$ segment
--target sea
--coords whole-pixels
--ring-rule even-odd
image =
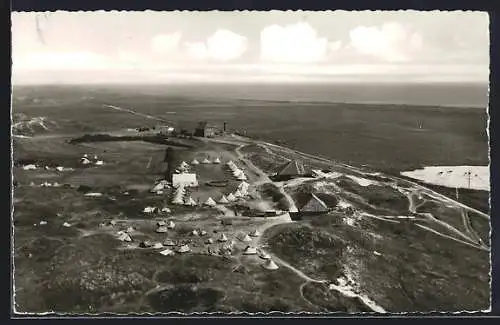
[[[220,127],[226,122],[229,130],[234,130],[251,137],[291,147],[304,152],[359,166],[368,166],[378,170],[400,172],[434,165],[478,165],[485,166],[489,165],[487,127],[488,85],[476,83],[367,83],[261,84],[215,83],[209,84],[113,85],[65,85],[23,86],[14,88],[13,113],[27,111],[31,115],[64,114],[66,119],[77,118],[82,124],[107,123],[115,112],[106,111],[102,104],[113,105],[132,109],[171,121],[176,128],[193,129],[199,121],[206,121]],[[82,101],[68,103],[76,98]],[[125,127],[138,127],[131,124]]]

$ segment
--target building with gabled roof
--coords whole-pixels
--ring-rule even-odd
[[[276,173],[276,177],[281,178],[290,178],[304,176],[306,175],[305,169],[302,163],[296,160],[292,160],[287,163]]]
[[[217,132],[217,128],[211,125],[209,125],[207,121],[203,121],[202,123],[201,121],[195,129],[194,136],[201,137],[211,137],[215,136],[216,132]]]

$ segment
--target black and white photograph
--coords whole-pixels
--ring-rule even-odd
[[[11,107],[12,181],[11,239],[13,312],[20,315],[144,315],[277,314],[365,315],[444,312],[490,312],[490,167],[488,125],[490,45],[488,13],[476,11],[269,11],[91,11],[11,12],[12,53],[12,103]]]

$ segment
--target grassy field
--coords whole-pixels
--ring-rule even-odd
[[[390,311],[474,310],[487,308],[489,296],[489,258],[487,253],[424,230],[411,221],[392,222],[374,217],[408,215],[409,198],[389,184],[390,179],[377,176],[365,176],[383,185],[362,186],[346,176],[324,182],[296,180],[292,183],[259,183],[246,201],[227,205],[225,211],[203,207],[174,206],[170,204],[172,189],[166,189],[162,196],[148,191],[163,174],[166,145],[176,148],[174,162],[220,158],[223,163],[193,166],[201,185],[189,194],[196,200],[216,199],[235,190],[238,184],[224,164],[231,159],[239,164],[234,145],[186,139],[139,141],[133,136],[81,137],[90,132],[103,133],[158,124],[153,119],[103,107],[107,104],[134,109],[142,114],[159,116],[179,128],[192,129],[200,119],[221,125],[226,120],[230,128],[258,138],[280,142],[303,151],[356,165],[365,165],[394,174],[424,165],[451,164],[487,164],[487,152],[484,111],[476,108],[400,107],[385,105],[367,105],[209,99],[112,88],[48,87],[14,89],[14,123],[22,122],[16,133],[36,137],[14,139],[15,178],[16,182],[14,211],[16,302],[18,311],[126,312],[265,311],[367,311],[368,307],[357,298],[349,298],[329,289],[326,284],[306,281],[293,270],[282,265],[274,272],[264,271],[260,257],[240,255],[247,243],[237,240],[241,234],[262,226],[268,219],[233,216],[235,209],[287,210],[287,193],[299,207],[305,203],[310,192],[314,192],[332,208],[341,200],[349,201],[356,213],[354,225],[346,224],[347,212],[338,209],[326,214],[268,228],[262,239],[252,239],[251,244],[260,245],[310,277],[331,281],[348,273],[355,277],[359,290]],[[243,155],[269,175],[287,159],[301,157],[308,168],[331,168],[329,163],[309,160],[287,150],[267,150],[254,144],[241,148]],[[141,240],[162,241],[166,238],[189,245],[194,253],[165,257],[153,249],[135,247]],[[464,231],[459,212],[430,201],[423,204],[414,196],[418,212],[426,212]],[[210,249],[220,250],[223,243],[205,244],[207,237],[217,238],[222,232],[236,242],[231,259],[210,255]],[[484,217],[468,212],[471,226],[485,243],[489,244],[489,223]],[[487,194],[464,190],[460,199],[484,212],[488,208]],[[122,243],[115,238],[116,232],[134,226],[133,244]],[[166,234],[155,233],[158,219],[173,220],[178,225]],[[144,215],[144,206],[171,207],[171,214]],[[85,153],[103,160],[105,165],[82,166],[79,160]],[[194,228],[208,230],[205,238],[189,235]],[[447,235],[454,236],[428,220],[422,223]],[[250,184],[261,177],[253,171],[246,169]],[[62,187],[39,187],[42,182],[58,182]],[[224,187],[210,186],[207,181],[228,181]],[[21,165],[36,163],[41,169],[23,170]],[[432,187],[437,191],[453,197],[451,189]],[[85,197],[88,191],[102,193],[103,197]],[[230,214],[232,225],[220,222]],[[74,168],[67,171],[54,170],[59,166]],[[412,187],[402,181],[398,189]],[[338,172],[349,173],[345,167],[338,167]],[[375,215],[360,217],[359,211]],[[40,123],[35,117],[46,117]]]

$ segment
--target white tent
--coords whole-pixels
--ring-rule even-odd
[[[257,237],[261,235],[259,231],[256,229],[250,233],[249,236],[253,237]]]
[[[164,256],[171,256],[175,255],[175,252],[172,250],[167,248],[167,249],[160,251],[159,253]]]
[[[158,233],[164,233],[168,232],[168,228],[164,226],[161,226],[157,228],[156,231]]]
[[[159,227],[162,226],[166,226],[166,222],[163,220],[161,220],[157,222],[157,224]]]
[[[182,161],[180,165],[181,168],[185,168],[190,166],[184,161]]]
[[[222,242],[226,242],[228,240],[225,234],[223,233],[222,233],[219,238],[218,241]]]
[[[80,161],[81,163],[87,165],[85,164],[90,164],[90,160],[88,160],[88,159],[84,157],[80,159]]]
[[[171,211],[169,208],[165,207],[161,209],[161,212],[170,213]]]
[[[197,204],[197,202],[191,197],[190,196],[187,200],[186,198],[185,205],[192,206],[196,206]]]
[[[187,245],[183,245],[179,247],[177,251],[180,253],[186,253],[190,251],[191,250],[189,246]]]
[[[194,236],[199,236],[199,234],[198,230],[194,229],[193,231],[192,229],[191,235]]]
[[[157,242],[153,244],[152,248],[157,249],[163,248],[163,247],[162,243],[158,242]]]
[[[164,190],[166,185],[166,182],[165,181],[161,181],[155,185],[152,189],[151,191],[154,192],[156,192],[160,190]]]
[[[176,204],[180,205],[184,203],[183,199],[181,198],[183,197],[180,197],[176,196],[176,198],[175,196],[171,202],[172,204]]]
[[[236,200],[236,197],[232,194],[234,193],[230,193],[227,197],[227,200],[230,202],[232,202]]]
[[[105,163],[101,160],[99,160],[95,162],[95,165],[102,165]]]
[[[224,204],[230,203],[229,202],[225,195],[223,195],[221,199],[220,198],[219,203]]]
[[[88,154],[84,154],[83,157],[88,158]]]
[[[259,255],[260,258],[267,260],[271,259],[270,255],[266,252],[265,251],[261,251]]]
[[[243,236],[239,239],[244,242],[248,242],[252,241],[252,238],[247,234]]]
[[[208,238],[205,242],[207,244],[213,244],[213,242],[214,242],[212,238]]]
[[[206,157],[202,162],[202,164],[210,164],[210,162]]]
[[[243,196],[241,192],[238,190],[237,189],[234,193],[234,196],[237,198],[241,198]]]
[[[118,235],[118,240],[127,242],[131,242],[132,240],[132,238],[126,233],[122,233]]]
[[[175,223],[173,221],[169,221],[167,224],[167,228],[169,229],[173,229],[175,227]]]
[[[208,233],[204,230],[201,230],[200,233],[201,236],[204,236]]]
[[[36,165],[32,164],[27,165],[23,166],[23,169],[26,170],[36,170],[37,166],[36,168]]]
[[[156,208],[154,207],[145,207],[143,210],[144,213],[154,213],[154,212]]]
[[[198,186],[197,175],[193,173],[184,173],[180,174],[173,174],[172,177],[172,185],[175,187],[179,187],[183,186],[188,187],[194,187]]]
[[[103,194],[102,193],[94,192],[91,192],[84,194],[84,196],[91,197],[102,197]],[[44,184],[46,183],[42,184],[42,185],[46,185]]]
[[[94,160],[97,160],[98,158],[98,156],[96,155],[94,155]]]
[[[257,251],[255,247],[247,246],[243,252],[244,255],[253,255],[257,254]]]
[[[131,233],[135,231],[135,229],[131,226],[130,226],[124,231],[127,233]]]
[[[279,268],[276,264],[275,262],[270,259],[269,259],[262,265],[265,269],[270,270],[277,270]]]
[[[249,183],[248,183],[244,181],[243,181],[238,185],[238,189],[239,189],[241,193],[247,193],[249,188]]]
[[[212,162],[215,164],[220,164],[221,162],[221,161],[218,157]]]
[[[210,197],[203,203],[206,205],[212,207],[216,205],[216,202]]]
[[[192,165],[198,165],[199,163],[199,161],[195,159],[194,158],[191,162]]]

